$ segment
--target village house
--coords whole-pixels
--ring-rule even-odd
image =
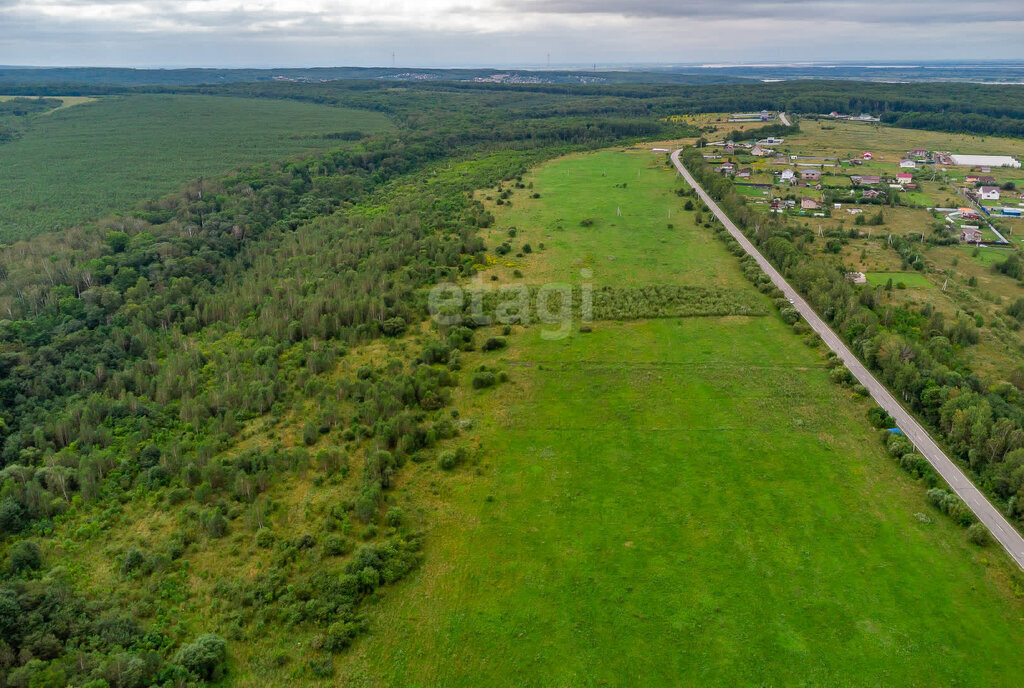
[[[908,157],[916,159],[928,158],[930,152],[926,149],[918,147],[909,152]]]
[[[751,177],[752,172],[751,168],[745,168],[738,171],[736,175],[737,178],[748,179]]]
[[[862,194],[862,198],[876,198],[880,196],[881,192],[877,190],[873,189],[866,189]]]
[[[820,180],[821,176],[821,171],[814,169],[809,169],[801,171],[801,179],[805,181],[816,181]]]
[[[735,166],[732,162],[727,162],[720,165],[719,172],[726,174],[733,174],[735,170]]]
[[[735,151],[735,147],[733,141],[729,141],[724,144],[723,151],[726,155],[733,154]]]
[[[873,159],[873,154],[870,152],[864,152],[861,157],[865,160],[869,160]]]
[[[898,183],[904,184],[907,183],[912,182],[914,176],[910,173],[898,173],[896,177]]]
[[[813,198],[807,197],[803,197],[801,200],[801,210],[819,210],[821,207],[821,203],[817,200]]]
[[[962,219],[979,219],[980,217],[979,212],[971,208],[967,207],[963,207],[958,209],[958,213]]]
[[[915,169],[916,165],[915,161],[911,159],[904,159],[899,162],[900,168],[907,169]]]
[[[969,243],[979,243],[982,239],[982,233],[979,228],[970,226],[964,226],[960,235],[960,240]]]
[[[764,148],[759,145],[755,145],[750,152],[752,156],[759,157],[764,157],[773,154],[774,150],[768,148]]]
[[[1000,191],[998,187],[994,186],[982,186],[979,191],[980,198],[983,200],[991,200],[998,201],[1000,198]]]
[[[857,175],[849,177],[854,186],[868,186],[880,184],[881,180],[880,175]]]

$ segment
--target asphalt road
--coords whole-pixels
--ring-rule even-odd
[[[791,126],[790,122],[785,112],[780,112],[779,114],[779,118],[783,124],[787,127]]]
[[[732,235],[793,304],[799,313],[823,340],[839,357],[858,381],[867,388],[875,401],[896,420],[898,426],[955,492],[968,506],[1021,568],[1024,568],[1024,538],[986,498],[967,477],[943,452],[920,423],[904,409],[890,393],[851,352],[843,342],[759,252],[717,205],[679,161],[680,149],[671,154],[672,161],[682,176],[714,213]]]

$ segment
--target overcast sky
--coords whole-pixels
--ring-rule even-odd
[[[1021,0],[956,1],[946,0],[487,0],[0,0],[0,65],[193,66],[391,66],[393,51],[398,66],[477,66],[545,64],[549,55],[552,65],[581,64],[861,60],[874,62],[896,60],[1024,59],[1024,7]]]

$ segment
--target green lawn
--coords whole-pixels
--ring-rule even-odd
[[[885,285],[891,279],[894,286],[902,283],[908,288],[916,289],[923,288],[928,288],[933,285],[922,274],[915,272],[903,272],[885,273],[873,272],[865,275],[869,284],[873,286],[878,286]]]
[[[23,137],[0,147],[0,179],[4,180],[0,201],[0,242],[23,238],[131,209],[138,201],[174,191],[187,182],[205,176],[218,175],[238,167],[281,158],[309,150],[336,147],[344,142],[323,138],[325,134],[357,130],[369,134],[389,127],[386,117],[376,113],[281,100],[202,96],[145,95],[105,98],[34,117]]]
[[[970,258],[983,264],[989,266],[999,262],[1005,261],[1011,253],[1009,250],[1001,248],[985,248],[969,246],[964,246],[963,250]],[[991,235],[991,232],[985,232]],[[977,250],[977,255],[974,254]]]
[[[464,437],[477,448],[474,464],[447,475],[426,464],[410,474],[399,495],[430,494],[426,564],[418,573],[385,595],[375,611],[370,634],[336,662],[339,680],[355,686],[1012,686],[1022,681],[1023,606],[1010,590],[1011,565],[1000,551],[970,546],[961,530],[925,504],[923,488],[895,467],[864,418],[866,404],[830,382],[821,357],[774,316],[757,318],[685,319],[596,324],[594,332],[551,341],[536,327],[517,331],[508,351],[476,356],[503,360],[512,380],[493,392],[460,391],[460,417],[471,423]],[[516,203],[498,219],[548,247],[518,264],[527,279],[576,279],[581,260],[605,242],[618,257],[593,277],[599,287],[629,278],[685,284],[743,284],[735,258],[679,213],[671,239],[663,245],[664,204],[680,205],[671,173],[650,174],[649,157],[604,153],[558,160],[529,177],[542,199]],[[656,197],[646,215],[638,209],[628,228],[610,221],[608,183],[631,170],[631,207]],[[578,244],[543,220],[589,214],[602,219]],[[676,269],[654,270],[646,256],[680,257]]]
[[[903,196],[904,201],[911,205],[923,208],[931,207],[935,205],[931,197],[924,193],[919,191],[907,191]]]
[[[764,198],[766,195],[765,190],[749,186],[736,185],[735,187],[736,191],[742,195],[755,198]]]

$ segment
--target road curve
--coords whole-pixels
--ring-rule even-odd
[[[680,149],[671,154],[672,162],[683,177],[747,253],[754,258],[776,287],[781,290],[811,327],[839,357],[859,382],[866,387],[877,404],[895,419],[898,426],[954,491],[967,505],[1020,567],[1024,569],[1024,538],[987,499],[967,477],[943,452],[920,423],[904,409],[890,393],[856,357],[800,295],[760,253],[695,180],[679,159]]]
[[[779,114],[779,118],[784,125],[784,126],[788,127],[792,126],[785,112],[780,112]]]

